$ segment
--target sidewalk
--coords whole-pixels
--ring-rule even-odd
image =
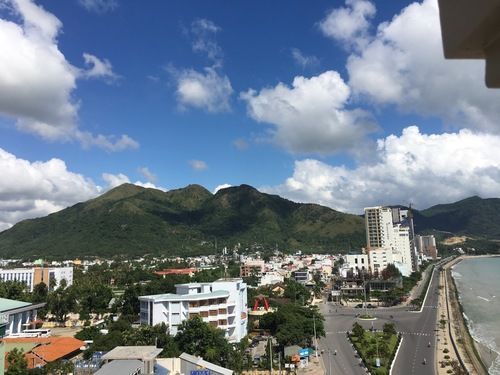
[[[298,369],[297,372],[298,375],[324,375],[325,371],[323,367],[323,362],[320,356],[317,360],[315,356],[310,357],[311,358],[308,367],[302,369]]]
[[[483,367],[481,361],[474,352],[475,344],[469,334],[457,300],[455,295],[455,291],[452,283],[451,268],[461,258],[457,258],[443,266],[443,270],[440,274],[440,296],[439,300],[437,330],[439,330],[438,335],[438,345],[436,345],[436,355],[438,374],[446,374],[447,370],[451,368],[451,360],[458,361],[459,356],[470,374],[488,375]],[[438,322],[442,319],[447,320],[444,326]],[[445,349],[449,352],[444,353]],[[446,366],[442,367],[443,363]],[[454,341],[455,347],[453,345]]]

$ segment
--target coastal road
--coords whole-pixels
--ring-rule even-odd
[[[320,340],[319,346],[324,352],[322,356],[324,366],[327,375],[334,374],[345,374],[349,375],[366,374],[365,370],[361,365],[346,335],[347,331],[352,329],[352,325],[356,321],[366,329],[373,328],[381,331],[386,322],[394,323],[397,331],[402,333],[403,341],[397,357],[394,364],[392,374],[400,374],[405,375],[416,374],[431,375],[435,374],[434,358],[435,354],[435,333],[437,317],[438,289],[438,271],[432,274],[430,286],[421,312],[409,312],[407,307],[379,308],[369,311],[377,320],[369,321],[357,319],[355,315],[364,312],[360,309],[336,306],[329,303],[324,303],[319,306],[325,318],[325,337]],[[334,350],[338,351],[336,355],[332,354]],[[425,357],[426,365],[422,364]]]

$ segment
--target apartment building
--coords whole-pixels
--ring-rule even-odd
[[[230,342],[239,342],[247,333],[247,285],[239,278],[221,279],[211,283],[189,283],[176,285],[176,293],[143,296],[139,297],[140,303],[140,318],[141,324],[154,325],[164,323],[169,327],[169,333],[173,335],[177,334],[179,326],[186,320],[197,316],[206,322],[225,331],[225,337]]]
[[[411,228],[411,224],[408,222],[409,214],[408,210],[404,210],[397,208],[379,206],[365,208],[365,221],[367,241],[367,250],[369,257],[371,272],[380,272],[385,268],[388,263],[394,263],[400,270],[404,276],[409,276],[418,266],[415,261],[415,257],[412,253]]]
[[[411,263],[403,262],[403,257],[401,252],[397,250],[390,248],[380,248],[376,249],[372,249],[368,252],[370,269],[371,272],[380,274],[387,266],[389,264],[395,265],[403,276],[409,276],[412,272]]]
[[[368,249],[375,248],[391,247],[393,240],[393,224],[392,209],[389,207],[378,206],[376,207],[369,207],[364,209],[365,215],[365,222],[367,241],[366,241]]]
[[[422,255],[436,259],[438,254],[437,250],[436,241],[434,235],[429,235],[423,236],[418,234],[415,238],[416,247],[420,255]]]
[[[246,277],[255,276],[260,277],[265,270],[265,263],[263,260],[257,259],[255,260],[248,260],[241,264],[240,267],[240,277]]]
[[[30,292],[32,292],[35,285],[44,282],[49,287],[51,283],[51,279],[55,281],[55,289],[60,286],[63,279],[66,281],[66,285],[69,286],[73,284],[73,267],[34,267],[32,268],[24,268],[0,269],[0,281],[13,281],[24,282],[27,286]]]
[[[347,277],[350,272],[354,276],[356,276],[363,272],[368,272],[369,268],[369,259],[367,254],[347,254],[343,256],[344,262],[340,271],[340,272],[343,277]]]

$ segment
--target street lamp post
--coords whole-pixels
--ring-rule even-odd
[[[314,333],[315,347],[315,351],[316,361],[318,358],[318,345],[316,333],[315,320],[315,315],[313,310],[313,329]]]
[[[363,287],[364,299],[364,313],[366,317],[367,315],[367,309],[366,292],[366,287],[365,283],[364,272],[362,272]]]

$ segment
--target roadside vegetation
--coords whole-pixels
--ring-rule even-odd
[[[371,374],[380,375],[385,375],[389,374],[390,369],[400,338],[395,329],[394,324],[390,323],[385,324],[382,332],[378,332],[366,331],[358,322],[354,323],[352,332],[348,335],[362,361],[365,366]],[[377,357],[380,361],[380,366],[377,368]]]

